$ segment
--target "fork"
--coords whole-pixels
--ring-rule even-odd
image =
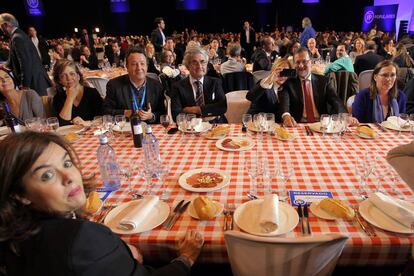
[[[226,226],[227,230],[233,230],[234,226],[233,217],[235,208],[234,204],[228,204],[225,209],[227,214],[226,217]]]
[[[224,219],[223,230],[226,231],[228,230],[228,219],[229,211],[225,208],[223,212],[224,216]]]
[[[355,215],[355,219],[360,226],[367,235],[371,237],[371,236],[375,237],[376,235],[374,228],[365,221],[361,216],[357,207],[352,208],[354,209]]]

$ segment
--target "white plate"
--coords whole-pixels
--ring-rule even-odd
[[[119,223],[128,213],[133,207],[139,204],[139,200],[134,200],[122,204],[111,210],[105,218],[104,223],[107,226],[115,233],[120,234],[134,234],[144,232],[151,230],[160,225],[166,220],[170,212],[170,208],[168,204],[160,200],[155,207],[151,211],[148,216],[138,227],[131,230],[122,230],[118,228]]]
[[[67,125],[65,126],[60,127],[55,131],[59,134],[62,135],[66,135],[70,133],[79,133],[83,128],[82,126],[76,125]]]
[[[310,207],[309,206],[311,212],[317,217],[327,220],[335,220],[339,218],[335,216],[334,216],[320,208],[318,202],[315,202],[311,204]]]
[[[261,228],[259,224],[259,217],[261,205],[263,203],[263,199],[259,199],[246,202],[237,208],[234,213],[234,221],[240,229],[246,232],[254,235],[263,236],[275,236],[284,234],[289,232],[293,230],[297,225],[299,221],[299,217],[295,209],[291,206],[283,202],[279,202],[279,227],[274,231],[269,233],[265,233],[261,232]]]
[[[252,149],[254,146],[254,142],[251,138],[245,137],[228,137],[218,140],[216,143],[216,147],[222,150],[227,151],[233,152],[238,151],[244,151]],[[237,142],[246,141],[248,141],[249,144],[246,146],[235,149],[227,148],[222,145],[222,142],[226,139],[231,139]]]
[[[183,189],[194,192],[209,192],[213,191],[218,190],[228,185],[230,181],[230,176],[229,174],[218,169],[204,168],[199,168],[201,169],[196,169],[188,171],[180,176],[179,181],[178,179],[179,184]],[[223,177],[223,181],[215,186],[216,187],[206,188],[195,188],[187,183],[186,180],[187,178],[196,173],[200,173],[201,172],[214,172],[219,174]]]
[[[126,123],[122,128],[122,129],[117,125],[114,126],[113,129],[115,132],[131,132],[131,125],[128,123]]]
[[[196,219],[200,219],[194,207],[193,202],[195,201],[192,201],[188,208],[187,213],[192,217]],[[215,203],[216,210],[216,214],[213,216],[215,217],[221,214],[224,208],[224,204],[216,201],[213,201],[214,205]]]
[[[189,129],[186,129],[185,133],[200,133],[205,132],[211,129],[212,127],[212,125],[208,122],[202,122],[197,128],[197,129],[193,131]]]
[[[388,129],[399,131],[408,132],[412,130],[409,128],[404,128],[402,129],[398,126],[388,121],[384,121],[381,123],[381,127],[382,126]]]
[[[311,130],[314,131],[321,133],[323,133],[320,122],[316,122],[308,125]],[[327,129],[326,133],[331,134],[338,133],[342,130],[341,129],[340,127],[332,128],[331,126]]]
[[[410,234],[414,233],[414,230],[411,229],[401,224],[384,213],[379,209],[375,207],[375,205],[368,199],[359,204],[359,211],[362,217],[367,221],[373,225],[379,228],[389,231],[397,233]]]

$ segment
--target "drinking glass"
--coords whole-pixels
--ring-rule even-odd
[[[157,169],[157,179],[159,180],[160,184],[160,188],[161,192],[160,199],[167,200],[170,196],[170,190],[166,184],[166,178],[169,172],[170,168],[169,164],[166,162],[162,163],[161,163]]]
[[[25,120],[25,124],[27,128],[33,131],[42,132],[43,132],[43,128],[41,118],[37,117],[35,117]]]
[[[402,131],[402,129],[406,128],[409,124],[409,117],[408,115],[404,113],[400,113],[399,116],[398,121],[399,127],[399,131],[398,135],[400,135]]]
[[[267,113],[265,114],[266,126],[266,131],[268,131],[270,133],[274,131],[275,117],[276,116],[272,113]]]
[[[341,122],[339,114],[335,114],[331,115],[331,123],[332,131],[336,134],[334,134],[337,138],[337,140],[340,136],[341,131],[342,133],[342,122]]]
[[[257,162],[257,158],[251,156],[247,156],[245,159],[245,168],[250,179],[251,180],[250,191],[251,194],[255,195],[257,191],[256,186],[257,186],[256,179],[258,175],[258,169]]]
[[[49,130],[52,131],[56,132],[56,131],[59,127],[59,122],[57,117],[51,117],[46,120],[47,124]]]
[[[358,192],[360,196],[364,199],[368,198],[367,197],[367,193],[366,189],[367,187],[366,182],[369,176],[373,171],[375,168],[377,160],[377,156],[374,154],[368,153],[366,151],[362,157],[358,157],[355,162],[355,172],[357,176],[359,176],[360,183],[359,186]]]
[[[164,127],[166,134],[166,136],[168,132],[168,128],[171,122],[170,117],[167,115],[161,115],[160,118],[160,122],[163,127]]]
[[[181,113],[177,115],[176,121],[178,128],[181,132],[182,134],[181,139],[183,139],[185,134],[186,128],[186,115],[185,113]]]
[[[124,127],[126,123],[126,117],[123,115],[116,115],[115,118],[115,125],[118,126],[120,133],[121,131],[121,136],[125,135],[124,134]]]
[[[110,135],[113,136],[112,130],[114,125],[114,119],[112,115],[104,115],[103,118],[103,127],[105,131],[105,132],[109,132]]]
[[[326,137],[327,132],[329,127],[331,123],[331,116],[327,114],[322,114],[320,117],[320,126],[323,133],[323,137]]]
[[[130,162],[133,160],[129,160],[129,161],[120,162],[120,170],[121,176],[125,177],[128,183],[128,192],[132,194],[134,191],[132,187],[132,177],[135,167],[135,162]]]
[[[340,118],[342,125],[342,133],[345,134],[348,130],[349,124],[350,126],[351,119],[351,115],[348,113],[340,113],[339,116],[340,114]]]
[[[249,125],[253,124],[252,123],[252,115],[250,114],[243,114],[242,117],[242,122],[246,130],[247,135],[249,132]]]
[[[194,127],[195,125],[191,122],[196,119],[196,115],[194,114],[186,114],[186,129],[188,130],[192,133],[192,137],[196,136],[195,135],[195,131]]]
[[[288,196],[287,195],[287,183],[290,178],[293,174],[293,169],[292,165],[290,161],[286,160],[287,161],[280,161],[278,165],[277,174],[277,175],[282,182],[280,187],[278,184],[279,188],[279,199],[282,201],[286,201]]]
[[[92,125],[93,127],[98,129],[100,133],[101,134],[102,134],[103,128],[103,120],[102,116],[96,116],[93,118]]]

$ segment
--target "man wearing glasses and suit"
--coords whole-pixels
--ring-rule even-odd
[[[197,46],[189,48],[185,53],[184,60],[184,65],[188,68],[190,75],[182,80],[173,85],[171,93],[171,104],[173,119],[180,113],[191,113],[203,118],[205,121],[209,121],[215,123],[226,123],[227,121],[224,115],[227,109],[227,104],[225,95],[222,86],[221,79],[205,76],[207,72],[208,54],[203,48]]]
[[[282,89],[279,93],[282,118],[284,126],[295,126],[297,122],[313,123],[319,120],[320,115],[325,114],[335,114],[347,112],[342,102],[336,93],[336,91],[328,77],[311,73],[311,62],[308,49],[303,47],[297,50],[294,55],[294,63],[297,74],[297,77],[288,79],[283,85]],[[350,124],[357,124],[357,120],[353,117]]]

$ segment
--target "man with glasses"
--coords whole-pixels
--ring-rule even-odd
[[[180,113],[185,113],[196,114],[196,115],[214,123],[223,123],[227,122],[224,114],[227,109],[227,103],[220,79],[206,76],[207,71],[208,55],[206,51],[201,47],[195,46],[186,50],[184,57],[184,65],[188,68],[190,75],[182,80],[174,84],[171,91],[172,113],[174,119]]]
[[[321,114],[329,114],[346,113],[346,110],[341,100],[337,95],[334,87],[327,77],[311,73],[311,62],[307,48],[301,47],[294,53],[294,63],[297,74],[297,77],[288,79],[283,85],[282,89],[279,93],[282,118],[284,126],[295,126],[297,122],[303,122],[312,123],[318,121]]]

